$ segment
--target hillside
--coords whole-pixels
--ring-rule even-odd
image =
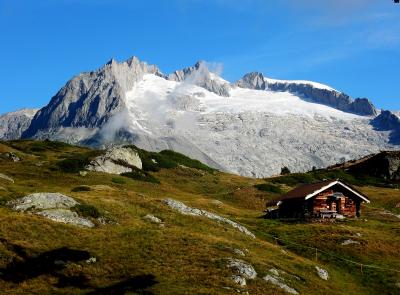
[[[400,263],[400,193],[398,189],[367,186],[359,182],[357,188],[371,198],[371,204],[362,208],[362,218],[340,222],[312,223],[261,219],[266,202],[309,178],[303,174],[260,180],[220,172],[178,154],[169,152],[153,153],[139,150],[145,172],[120,176],[98,172],[79,173],[81,166],[91,158],[100,155],[97,151],[55,142],[25,141],[13,141],[0,143],[0,205],[0,288],[3,294],[123,294],[208,294],[283,294],[292,289],[301,294],[397,294],[400,290],[400,275],[398,267]],[[78,213],[94,223],[93,229],[51,221],[41,216],[13,211],[9,202],[32,193],[57,192],[70,197],[81,203]],[[173,199],[194,208],[206,210],[244,226],[255,235],[255,239],[227,223],[218,222],[204,216],[184,215],[166,205],[165,199]],[[236,267],[229,268],[230,258],[240,259],[252,265],[257,273],[257,278],[247,280],[247,286],[240,286],[232,281]],[[324,281],[318,275],[316,266],[328,271],[329,279]],[[162,224],[146,219],[149,213],[160,219]],[[357,244],[341,245],[345,240],[356,240]],[[347,259],[365,265],[362,269],[358,265],[342,260]],[[289,289],[281,289],[275,282],[286,284]],[[253,186],[262,184],[263,191]],[[315,175],[326,176],[316,170]],[[15,155],[22,160],[14,162]]]

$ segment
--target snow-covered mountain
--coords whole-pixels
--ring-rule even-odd
[[[289,81],[266,78],[262,73],[249,73],[236,83],[230,83],[211,71],[203,61],[192,66],[165,76],[156,66],[145,64],[134,57],[125,62],[119,63],[113,60],[94,72],[80,74],[68,82],[51,100],[49,104],[37,112],[31,123],[21,135],[25,138],[47,138],[86,145],[99,146],[129,142],[149,150],[172,149],[186,154],[217,168],[244,175],[261,177],[279,173],[282,166],[287,166],[293,171],[302,171],[317,167],[323,167],[383,150],[397,148],[397,123],[386,124],[392,114],[378,111],[368,99],[354,99],[326,85],[308,81]]]

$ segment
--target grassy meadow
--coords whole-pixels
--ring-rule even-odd
[[[91,172],[84,176],[79,175],[80,167],[99,152],[61,143],[25,141],[0,142],[0,153],[13,152],[23,160],[13,162],[0,158],[0,172],[14,179],[14,183],[0,177],[0,294],[235,294],[247,292],[251,294],[285,294],[283,290],[263,280],[269,269],[274,268],[287,272],[286,283],[302,294],[400,294],[400,217],[400,190],[393,188],[359,184],[357,188],[371,198],[371,204],[363,206],[361,218],[334,222],[308,222],[297,220],[270,220],[262,218],[266,201],[275,198],[297,185],[298,181],[287,182],[274,179],[252,179],[213,170],[200,163],[170,152],[151,154],[141,151],[147,166],[144,176],[133,177]],[[78,211],[89,216],[103,216],[111,222],[91,228],[83,228],[51,221],[39,216],[16,212],[6,206],[8,201],[36,192],[58,192],[72,197],[84,205]],[[161,202],[167,198],[178,200],[190,206],[207,210],[228,218],[245,226],[257,236],[255,240],[231,227],[202,217],[186,216],[172,210]],[[247,281],[247,287],[239,287],[230,279],[234,272],[225,266],[229,257],[239,258],[253,265],[258,274],[257,279]],[[325,282],[317,275],[315,265],[328,270],[330,278]],[[142,217],[151,213],[163,221],[164,226],[152,223]],[[51,257],[72,261],[67,264],[49,263]],[[148,159],[156,156],[162,167],[154,167]],[[245,257],[238,256],[232,249],[248,250]],[[359,244],[340,245],[349,238]],[[96,263],[85,262],[90,257],[96,257]]]

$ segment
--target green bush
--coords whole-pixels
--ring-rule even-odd
[[[265,184],[260,184],[253,186],[259,190],[263,191],[268,192],[279,194],[283,193],[282,192],[281,188],[278,186],[273,184],[267,183],[263,183]]]
[[[119,184],[124,184],[126,183],[125,179],[124,179],[120,177],[115,177],[110,180],[114,183]]]
[[[66,158],[60,161],[56,164],[59,170],[63,172],[70,173],[77,173],[82,170],[90,163],[91,159],[97,156],[102,152],[100,151],[91,151],[86,153],[80,154],[76,154]]]
[[[78,204],[80,205],[76,205],[73,207],[71,209],[76,212],[81,216],[86,217],[99,218],[101,215],[97,208],[91,205],[85,204]]]
[[[151,152],[140,149],[133,145],[128,146],[129,147],[137,151],[142,161],[142,167],[144,171],[148,171],[157,172],[162,168],[167,169],[175,168],[179,165],[183,165],[187,167],[193,168],[210,172],[215,170],[211,168],[197,160],[192,159],[182,154],[169,150],[164,150],[158,153],[156,152]]]
[[[127,177],[135,180],[142,181],[159,184],[160,182],[159,180],[150,174],[146,172],[136,168],[137,169],[133,169],[132,172],[130,172],[122,173],[121,176]]]
[[[70,191],[75,192],[90,191],[91,191],[91,188],[88,186],[79,186],[74,188]]]

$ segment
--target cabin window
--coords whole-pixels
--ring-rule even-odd
[[[348,208],[353,207],[351,206],[355,203],[354,202],[352,199],[348,198],[346,198],[345,203],[345,207]]]

